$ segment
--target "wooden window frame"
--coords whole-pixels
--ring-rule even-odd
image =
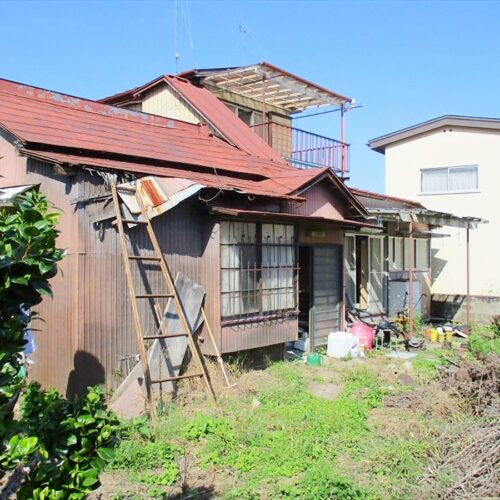
[[[252,321],[261,321],[286,317],[298,314],[298,273],[299,269],[298,260],[298,228],[296,224],[278,222],[247,220],[239,220],[223,219],[219,223],[249,223],[256,224],[256,243],[224,243],[220,240],[220,247],[229,246],[237,247],[252,246],[256,247],[256,264],[253,269],[246,267],[225,267],[222,261],[223,257],[221,250],[220,261],[220,285],[221,319],[222,326],[230,324]],[[237,290],[223,291],[223,271],[239,271],[241,280],[242,273],[249,272],[255,273],[255,293],[257,310],[246,313],[237,313],[223,316],[223,296],[237,294],[240,300],[245,292],[241,287]],[[292,287],[280,286],[266,289],[269,290],[282,290],[286,301],[287,290],[293,288],[293,306],[268,310],[264,309],[263,271],[269,269],[281,269],[292,270]],[[262,227],[265,223],[280,226],[288,226],[293,228],[293,244],[262,243]],[[292,266],[283,266],[263,267],[263,247],[292,248]]]

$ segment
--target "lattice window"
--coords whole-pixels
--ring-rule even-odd
[[[294,225],[221,221],[221,290],[222,318],[229,318],[255,316],[260,314],[281,313],[297,309],[297,250]]]

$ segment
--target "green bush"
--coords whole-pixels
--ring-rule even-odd
[[[99,486],[99,474],[106,462],[112,458],[114,453],[112,448],[116,440],[118,422],[115,417],[106,410],[103,392],[96,388],[90,390],[84,398],[71,402],[63,398],[54,390],[43,391],[38,384],[32,383],[26,388],[21,406],[21,418],[16,424],[17,433],[11,437],[0,462],[2,469],[12,469],[20,465],[28,465],[28,470],[17,493],[17,498],[82,498],[89,492]]]
[[[56,248],[58,212],[53,210],[43,195],[35,190],[14,198],[12,206],[0,205],[0,480],[11,470],[7,487],[13,490],[17,498],[54,499],[80,499],[99,485],[99,472],[113,454],[112,447],[114,443],[118,423],[113,415],[107,411],[102,392],[96,389],[89,390],[87,396],[74,402],[67,401],[54,390],[43,391],[38,384],[27,385],[23,396],[19,419],[14,419],[13,407],[24,386],[24,375],[22,353],[26,342],[23,335],[36,313],[30,310],[42,301],[42,296],[52,294],[49,282],[57,273],[57,263],[64,257],[64,251]]]
[[[42,296],[52,293],[48,281],[57,274],[57,264],[63,257],[65,251],[55,248],[57,234],[56,225],[59,216],[58,212],[49,212],[50,206],[43,195],[34,190],[15,198],[12,206],[0,206],[0,439],[5,437],[12,418],[12,403],[23,382],[23,375],[21,354],[25,345],[24,332],[35,313],[27,314],[24,311],[40,303]]]

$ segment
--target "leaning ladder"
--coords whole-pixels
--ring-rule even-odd
[[[152,384],[159,384],[187,378],[203,378],[206,390],[213,405],[216,406],[216,401],[206,368],[202,360],[199,347],[188,324],[183,307],[180,301],[168,267],[158,242],[143,202],[140,196],[135,197],[140,210],[141,216],[139,220],[123,218],[120,207],[116,185],[111,183],[111,192],[115,209],[116,219],[127,284],[131,301],[137,343],[144,375],[144,379],[148,404],[152,421],[156,421],[157,415],[153,397]],[[147,356],[145,341],[152,340],[162,340],[182,336],[187,337],[188,345],[198,367],[199,372],[158,379],[152,379]],[[131,261],[153,261],[159,264],[167,293],[136,293],[131,270]],[[145,225],[155,256],[132,255],[128,253],[124,225],[129,223]],[[139,315],[138,299],[152,299],[157,322],[159,323],[161,334],[144,336]],[[166,298],[172,300],[183,331],[178,333],[169,334],[166,330],[166,326],[163,320],[157,299]],[[133,187],[120,187],[120,191],[127,191],[137,195],[137,189]]]

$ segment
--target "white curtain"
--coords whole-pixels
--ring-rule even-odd
[[[462,167],[449,168],[449,178],[448,182],[449,186],[449,191],[463,191],[474,190],[478,189],[478,175],[477,166],[466,166]]]
[[[436,168],[438,169],[421,170],[421,193],[431,193],[444,192],[448,191],[448,169],[444,168]]]

